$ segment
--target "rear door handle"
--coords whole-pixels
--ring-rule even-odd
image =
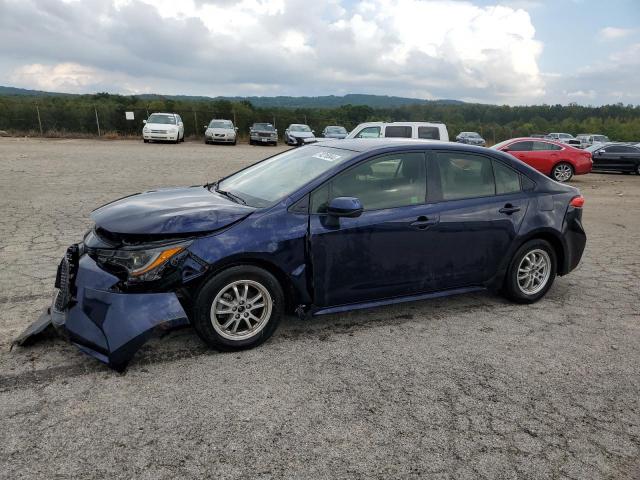
[[[439,220],[439,216],[431,216],[430,217],[424,216],[419,216],[416,221],[412,222],[410,225],[411,227],[422,230],[427,228],[430,226],[437,224]]]
[[[511,203],[507,203],[505,206],[500,209],[499,208],[499,212],[505,214],[510,215],[517,212],[521,210],[522,209],[518,206],[512,205]]]

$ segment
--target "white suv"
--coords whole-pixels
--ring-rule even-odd
[[[448,130],[445,124],[437,122],[393,122],[389,123],[381,122],[369,122],[360,124],[352,130],[346,138],[350,139],[355,138],[409,138],[449,142]]]
[[[143,138],[145,144],[152,140],[179,142],[184,142],[184,125],[180,115],[173,113],[152,113],[148,119],[143,121],[145,125],[143,129]]]

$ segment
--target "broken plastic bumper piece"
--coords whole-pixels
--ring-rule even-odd
[[[172,292],[156,293],[122,293],[112,289],[120,280],[99,267],[90,256],[82,254],[82,246],[72,245],[61,262],[56,279],[57,290],[50,308],[15,340],[13,344],[26,345],[34,341],[52,326],[85,353],[122,372],[138,349],[155,333],[188,324],[189,320],[176,294]]]

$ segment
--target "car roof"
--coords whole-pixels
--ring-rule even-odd
[[[504,141],[512,143],[518,141],[540,141],[549,143],[561,146],[566,146],[568,145],[561,142],[547,138],[531,137],[515,137],[517,138],[512,138]]]
[[[327,140],[318,141],[315,145],[318,145],[358,152],[368,152],[378,150],[384,150],[392,147],[399,148],[406,147],[410,149],[436,149],[459,150],[466,150],[476,152],[486,152],[487,148],[468,145],[459,143],[421,139],[393,138],[381,138],[369,139],[359,138],[357,139]]]
[[[358,127],[369,126],[379,126],[388,125],[395,126],[393,125],[402,126],[411,126],[432,125],[445,126],[442,122],[435,121],[421,122],[410,121],[406,122],[402,121],[392,122],[388,122],[378,121],[376,122],[365,122],[358,125]]]

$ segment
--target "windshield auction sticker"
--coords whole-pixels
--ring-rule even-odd
[[[331,162],[334,162],[343,157],[340,155],[328,152],[319,152],[313,155],[312,156],[312,157]]]

